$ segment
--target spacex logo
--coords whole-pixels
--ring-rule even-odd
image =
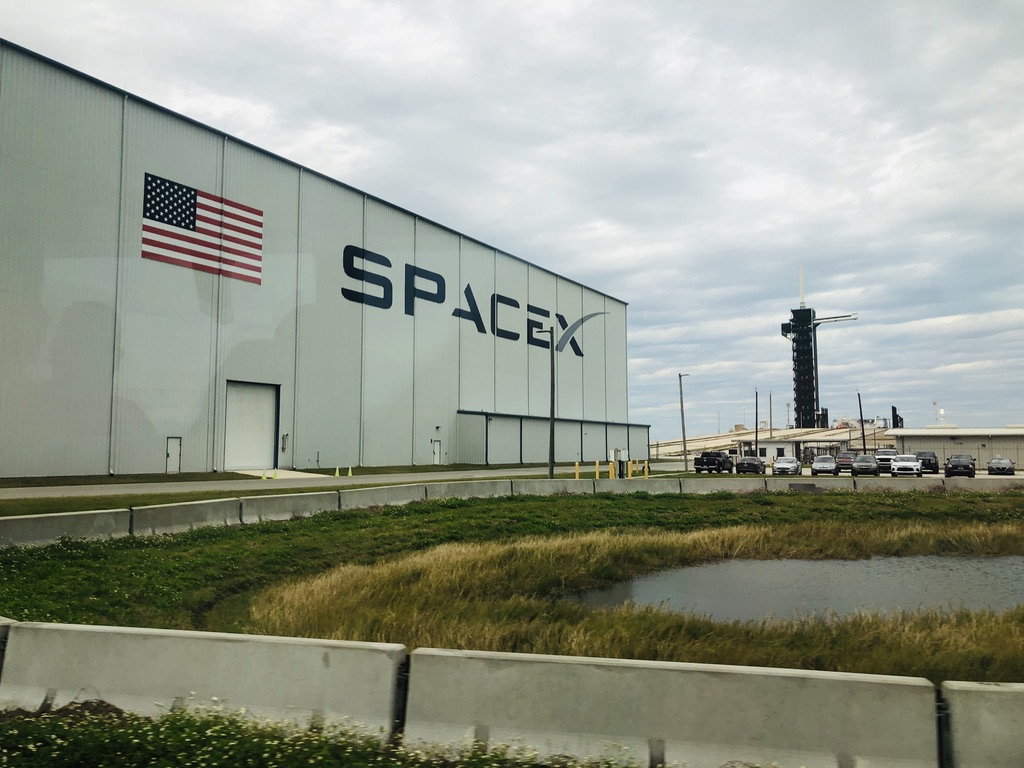
[[[472,323],[477,332],[516,342],[525,335],[526,344],[549,349],[551,341],[538,333],[551,323],[552,311],[528,303],[523,307],[517,299],[496,292],[490,294],[486,320],[471,285],[467,283],[463,289],[461,303],[452,310],[452,316]],[[352,302],[389,310],[394,304],[395,285],[386,273],[392,269],[392,263],[387,257],[349,244],[343,251],[343,266],[346,276],[363,284],[363,289],[341,288],[342,297]],[[440,274],[409,263],[404,265],[402,292],[405,315],[414,316],[418,302],[445,304],[447,294],[445,278]],[[572,322],[556,311],[554,316],[561,333],[554,346],[559,353],[568,346],[576,356],[583,357],[583,352],[573,334],[588,320],[607,313],[603,312],[590,313]]]

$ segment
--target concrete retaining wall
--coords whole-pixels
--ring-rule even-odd
[[[827,490],[854,490],[853,478],[827,478],[815,478],[796,476],[766,477],[766,489],[770,492],[821,493]]]
[[[178,533],[204,527],[241,525],[240,502],[238,498],[212,500],[136,507],[132,507],[132,535],[139,536]]]
[[[131,511],[126,509],[0,517],[0,547],[13,546],[20,547],[52,544],[62,537],[81,539],[109,539],[128,536],[131,532]]]
[[[339,509],[361,509],[387,506],[402,505],[426,499],[426,488],[422,483],[413,485],[383,486],[339,491]]]
[[[572,479],[556,478],[554,479],[534,479],[512,480],[512,495],[535,495],[539,496],[573,494],[589,495],[594,493],[594,479]]]
[[[913,478],[901,477],[894,478],[890,476],[883,475],[879,477],[869,476],[860,476],[853,478],[856,491],[907,491],[914,490],[918,488]]]
[[[0,709],[18,707],[37,711],[44,703],[55,708],[71,702],[99,699],[148,717],[163,714],[175,706],[220,704],[232,710],[244,709],[257,718],[304,723],[318,718],[330,723],[349,719],[370,734],[392,734],[399,711],[398,674],[407,654],[403,645],[332,641],[163,630],[32,623],[14,623],[10,628],[0,687]]]
[[[288,520],[305,517],[324,511],[337,511],[339,507],[339,496],[338,491],[246,497],[241,498],[241,520],[243,524],[272,520]]]
[[[945,479],[945,486],[948,490],[971,491],[999,492],[1014,489],[1024,488],[1024,477],[1001,477],[997,476],[991,477],[986,476],[980,483],[976,478],[969,478],[961,476],[956,476]],[[984,466],[978,470],[978,476],[986,474]]]
[[[953,767],[958,768],[1019,768],[1024,765],[1024,684],[951,682],[946,682],[941,685],[942,694],[949,707],[950,717],[950,741]]]
[[[629,479],[602,479],[594,481],[595,487],[595,493],[608,493],[629,494],[634,493],[667,494],[679,495],[681,486],[679,478],[646,478],[640,477]]]
[[[935,768],[938,756],[933,686],[925,679],[743,667],[427,649],[412,652],[405,735],[410,746],[434,744],[453,749],[473,741],[534,748],[542,761],[553,754],[581,759],[606,757],[618,762],[685,764],[691,768],[717,768],[725,764],[792,765],[820,768],[843,766],[889,766]]]
[[[765,476],[744,477],[711,475],[706,478],[681,478],[681,493],[686,494],[707,494],[719,492],[746,493],[753,493],[766,492],[766,480]]]
[[[426,483],[426,499],[431,500],[453,498],[492,498],[508,496],[512,495],[512,481],[508,479],[496,480],[466,481]]]

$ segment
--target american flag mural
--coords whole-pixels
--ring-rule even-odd
[[[261,285],[262,262],[263,211],[148,173],[145,175],[142,232],[142,257],[162,262]]]

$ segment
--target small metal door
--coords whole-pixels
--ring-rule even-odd
[[[166,442],[166,459],[165,472],[169,474],[175,473],[179,473],[181,468],[181,447],[182,437],[167,437]]]

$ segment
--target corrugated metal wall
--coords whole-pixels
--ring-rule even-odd
[[[536,331],[554,325],[556,338],[584,315],[594,314],[556,355],[558,419],[626,422],[626,305],[307,170],[0,41],[0,289],[0,435],[0,476],[163,472],[168,436],[181,436],[181,471],[218,469],[224,465],[227,381],[276,386],[280,398],[275,463],[283,467],[427,464],[433,460],[433,443],[440,441],[443,462],[488,460],[487,421],[456,416],[459,409],[503,415],[490,461],[519,461],[519,416],[547,417],[549,405],[549,339]],[[146,173],[253,207],[263,212],[261,285],[141,257]],[[572,461],[604,444],[578,423],[558,424],[558,459]],[[546,424],[525,421],[523,459],[547,460]]]

